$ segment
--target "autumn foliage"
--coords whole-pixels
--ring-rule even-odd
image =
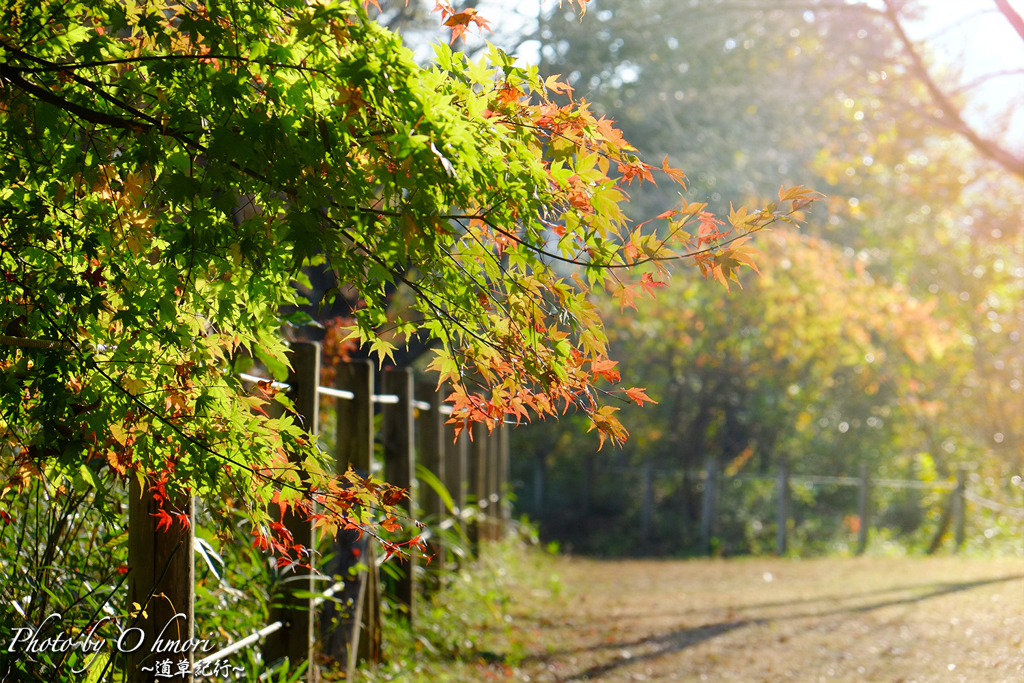
[[[0,35],[0,145],[11,152],[0,164],[0,297],[3,460],[12,473],[4,495],[16,495],[25,472],[38,472],[50,481],[100,487],[116,477],[135,477],[177,492],[243,500],[260,547],[292,551],[266,511],[269,504],[306,512],[326,531],[390,523],[396,493],[379,481],[332,475],[284,396],[267,385],[245,386],[235,373],[256,361],[280,378],[287,368],[283,326],[282,307],[301,302],[293,286],[305,264],[324,263],[361,294],[349,337],[384,358],[411,336],[425,334],[439,342],[430,368],[452,386],[453,422],[519,420],[579,409],[602,435],[620,443],[627,435],[597,386],[619,380],[591,292],[611,288],[627,307],[640,292],[653,295],[664,283],[666,260],[689,259],[707,276],[727,285],[754,258],[748,236],[783,220],[815,196],[802,188],[780,190],[779,202],[758,210],[738,209],[723,222],[685,199],[651,222],[634,226],[621,209],[633,182],[686,183],[680,170],[644,163],[610,120],[599,116],[559,78],[542,78],[494,46],[476,63],[438,44],[433,68],[419,68],[398,38],[370,20],[359,2],[85,2],[60,0],[4,7]],[[487,27],[479,14],[437,5],[454,41],[468,26]],[[407,316],[389,315],[386,285],[400,285],[415,297]],[[650,401],[642,388],[621,391],[638,405]],[[284,404],[284,417],[271,418],[273,402]]]

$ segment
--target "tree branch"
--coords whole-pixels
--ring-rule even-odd
[[[1024,39],[1024,19],[1013,9],[1008,0],[994,0],[995,3],[999,10],[1006,18],[1023,41]]]
[[[935,122],[963,135],[985,156],[998,163],[1006,170],[1024,179],[1024,158],[1019,158],[1007,149],[1000,146],[997,142],[984,138],[963,119],[961,109],[940,89],[928,70],[921,56],[907,35],[900,21],[898,13],[890,0],[886,0],[886,15],[891,22],[897,37],[901,40],[912,63],[913,70],[917,76],[922,81],[937,104],[949,118],[950,123]]]
[[[73,347],[67,342],[9,336],[0,336],[0,345],[9,346],[14,346],[24,348],[55,349],[62,350],[69,350]]]
[[[20,69],[5,63],[0,63],[0,80],[5,80],[9,82],[40,100],[64,110],[86,121],[94,123],[137,132],[153,128],[152,125],[93,110],[74,103],[41,87],[27,81],[19,73]]]
[[[983,85],[993,79],[1010,76],[1017,76],[1024,75],[1024,68],[1017,68],[1013,69],[1007,69],[988,73],[960,86],[956,92],[963,93]]]

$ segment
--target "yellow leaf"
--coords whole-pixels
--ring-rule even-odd
[[[130,378],[123,381],[123,386],[132,396],[138,396],[145,392],[145,383],[138,379]]]
[[[427,366],[427,371],[435,371],[439,373],[439,377],[438,386],[447,381],[457,382],[461,377],[457,365],[447,351],[434,349],[435,357]]]
[[[110,426],[110,434],[115,440],[123,446],[126,444],[127,436],[126,432],[119,423],[112,423]]]
[[[394,362],[393,351],[398,347],[385,340],[378,338],[370,344],[370,354],[375,353],[378,355],[379,363],[379,367],[382,367],[385,357],[389,358],[393,364]]]

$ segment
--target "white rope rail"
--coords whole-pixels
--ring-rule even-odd
[[[289,384],[245,373],[239,373],[238,377],[245,382],[254,383],[269,382],[274,389],[287,390],[291,388]],[[355,400],[355,394],[350,391],[322,386],[317,386],[318,394],[329,396],[346,400]],[[371,397],[372,403],[387,404],[398,404],[400,400],[399,396],[392,394],[376,394]],[[432,408],[428,401],[415,400],[412,405],[420,411],[429,412]],[[453,407],[446,405],[442,405],[439,412],[443,415],[450,415]]]
[[[956,488],[956,483],[947,481],[927,481],[909,480],[887,479],[873,479],[870,480],[871,485],[893,488],[910,488],[951,490]]]
[[[860,481],[858,478],[850,477],[825,476],[811,475],[793,475],[788,477],[789,481],[794,484],[824,484],[845,485],[850,486],[855,485],[859,485]]]
[[[948,481],[934,481],[908,480],[881,478],[869,478],[867,483],[871,486],[894,488],[910,488],[934,490],[952,490],[956,488],[956,483]],[[814,475],[791,475],[788,479],[791,484],[807,484],[853,486],[860,486],[861,478],[853,477]],[[652,470],[654,474],[662,476],[677,474],[681,472],[687,476],[697,479],[706,480],[707,472],[703,470],[659,469]],[[739,474],[726,477],[727,480],[777,482],[777,476],[766,476]],[[640,473],[641,467],[613,466],[602,470],[617,473]]]
[[[267,636],[283,628],[284,624],[282,621],[277,621],[263,628],[240,640],[233,643],[195,663],[195,668],[197,669],[206,665],[222,659],[244,648],[261,640]]]
[[[341,390],[322,386],[318,386],[317,389],[318,393],[320,394],[348,400],[355,400],[355,395],[353,392],[345,390]]]
[[[964,490],[964,497],[968,500],[980,506],[988,509],[1015,517],[1024,518],[1024,508],[1017,508],[1009,506],[993,501],[984,498],[973,493],[969,490]]]
[[[881,478],[869,478],[867,483],[871,486],[894,488],[907,488],[941,490],[953,490],[956,486],[955,482],[939,481],[905,480]],[[860,485],[861,479],[853,477],[846,477],[803,475],[795,475],[788,478],[793,483],[828,484],[852,486]]]
[[[284,622],[278,621],[268,625],[244,638],[228,645],[197,662],[194,667],[198,668],[220,660],[246,647],[259,641],[284,627]],[[313,600],[313,609],[317,608],[327,600],[333,598],[336,593],[343,589],[345,585],[344,581],[338,581],[319,596]]]
[[[345,581],[338,581],[313,600],[313,604],[314,608],[318,607],[327,600],[332,598],[339,591],[343,589],[345,585]]]
[[[238,373],[238,377],[242,380],[251,383],[270,383],[271,387],[282,390],[287,390],[291,388],[289,384],[277,381],[244,373]]]

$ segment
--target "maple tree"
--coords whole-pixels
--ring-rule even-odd
[[[63,2],[5,5],[0,43],[0,142],[9,152],[0,166],[0,257],[4,273],[0,296],[3,459],[9,470],[3,496],[15,495],[33,477],[43,476],[55,486],[99,486],[123,476],[146,481],[162,496],[185,494],[241,500],[259,546],[285,554],[297,551],[273,523],[267,505],[296,508],[329,529],[391,524],[397,493],[378,481],[334,476],[291,411],[272,419],[269,404],[289,401],[268,382],[248,389],[234,373],[256,359],[280,378],[287,364],[282,325],[307,319],[278,312],[297,303],[303,265],[322,263],[361,294],[350,337],[383,359],[417,333],[439,340],[431,368],[453,385],[454,423],[543,416],[575,406],[588,414],[600,434],[621,442],[627,433],[593,388],[598,378],[615,376],[591,290],[608,286],[628,298],[635,287],[654,288],[667,260],[691,257],[707,275],[726,283],[750,257],[743,238],[789,216],[814,194],[801,188],[780,191],[780,202],[754,212],[739,211],[730,228],[706,212],[704,204],[684,202],[660,215],[661,233],[629,222],[621,209],[632,181],[685,183],[681,171],[643,163],[608,118],[599,117],[558,78],[542,78],[494,46],[476,62],[439,44],[434,66],[420,68],[398,38],[368,18],[365,2]],[[401,284],[415,296],[409,316],[389,316],[387,286]],[[457,12],[440,3],[445,22],[455,33],[484,21],[466,9]],[[653,263],[637,285],[629,281],[631,269]],[[643,390],[626,389],[626,395],[643,403]]]

